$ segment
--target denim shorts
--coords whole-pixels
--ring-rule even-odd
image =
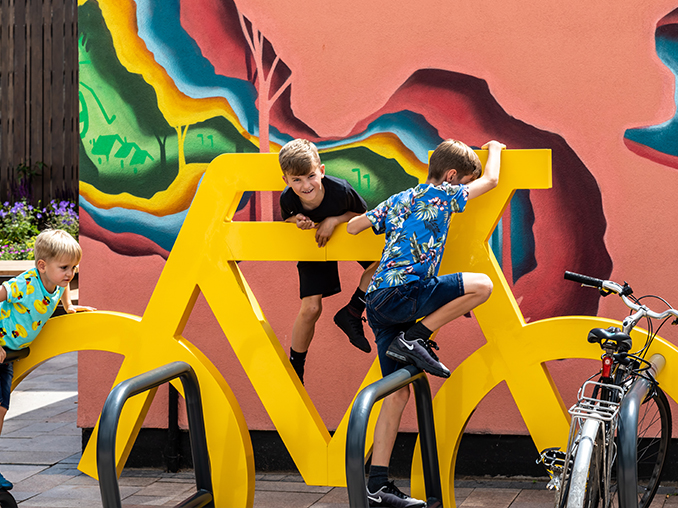
[[[366,313],[369,324],[375,335],[382,375],[386,376],[396,370],[403,365],[386,356],[386,351],[395,337],[402,331],[406,331],[417,321],[464,294],[463,278],[461,273],[454,273],[415,281],[404,285],[375,290],[366,295]]]
[[[9,409],[9,405],[11,388],[13,377],[13,362],[6,364],[0,364],[0,407],[4,407],[5,409]]]

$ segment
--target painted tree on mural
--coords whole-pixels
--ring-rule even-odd
[[[285,90],[291,85],[291,71],[282,61],[275,51],[271,43],[264,37],[257,24],[244,16],[242,12],[238,9],[238,16],[243,33],[251,52],[251,57],[254,62],[254,69],[251,68],[251,60],[247,57],[248,71],[248,76],[257,89],[258,93],[257,103],[259,115],[259,144],[261,153],[270,153],[270,144],[269,133],[271,108]],[[255,205],[263,220],[274,221],[273,203],[276,197],[271,192],[258,192],[254,195]]]
[[[242,30],[251,52],[256,68],[252,71],[248,64],[248,74],[251,74],[251,81],[258,89],[259,134],[260,152],[266,153],[270,151],[269,128],[271,108],[285,90],[291,85],[291,71],[282,61],[275,51],[271,43],[263,35],[256,23],[246,18],[239,9],[238,16]]]

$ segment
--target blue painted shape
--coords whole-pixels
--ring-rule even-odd
[[[630,140],[658,151],[673,156],[678,156],[678,111],[675,116],[668,121],[658,125],[640,128],[635,128],[626,130],[624,137]],[[678,83],[678,30],[677,25],[665,25],[657,29],[656,36],[656,47],[657,53],[661,60],[672,71]],[[674,91],[674,101],[678,107],[678,86]]]

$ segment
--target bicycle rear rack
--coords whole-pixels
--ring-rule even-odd
[[[617,416],[624,394],[623,389],[619,386],[611,384],[607,384],[589,380],[583,384],[578,393],[578,402],[570,408],[569,412],[573,417],[585,419],[586,418],[593,418],[605,422],[610,422]],[[594,392],[597,387],[599,389],[598,393],[617,392],[617,401],[612,401],[586,396],[587,388]]]

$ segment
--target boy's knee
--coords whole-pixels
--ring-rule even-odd
[[[491,295],[493,288],[492,280],[486,274],[478,273],[474,273],[472,274],[464,274],[464,282],[466,293],[474,293],[483,298],[483,301],[487,300]]]
[[[388,398],[391,398],[390,402],[396,407],[403,409],[407,404],[409,400],[410,394],[409,387],[404,387],[391,394]]]
[[[486,300],[491,294],[493,289],[493,285],[492,281],[489,276],[480,273],[481,277],[480,287],[481,286],[480,292],[484,295]]]
[[[317,302],[303,302],[300,310],[299,315],[303,320],[307,322],[311,322],[315,323],[319,318],[322,312],[322,305],[321,301]]]

